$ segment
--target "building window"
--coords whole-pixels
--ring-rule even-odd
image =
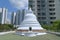
[[[40,7],[40,5],[36,5],[39,7]]]
[[[37,17],[38,21],[42,20],[41,19],[41,17]]]
[[[56,19],[56,17],[50,17],[50,19]]]
[[[37,7],[37,9],[40,9],[40,7]]]
[[[45,0],[40,1],[43,3],[45,3]]]
[[[54,21],[49,22],[52,24],[53,22]]]
[[[41,19],[41,17],[38,17],[38,19]]]
[[[42,17],[42,20],[45,20],[46,18],[47,17]]]
[[[28,6],[32,8],[34,6],[30,5]]]
[[[45,11],[46,10],[45,6],[43,9],[43,7],[40,9]]]
[[[40,19],[44,20],[47,18],[45,17],[38,17],[39,21]]]
[[[53,7],[55,6],[55,4],[51,4],[48,6]]]
[[[41,15],[39,12],[38,15]]]
[[[39,11],[40,11],[40,9],[36,9]]]
[[[55,8],[50,8],[49,10],[51,11],[55,11]]]
[[[42,21],[43,24],[47,24],[47,22],[46,21]]]
[[[33,1],[28,1],[31,2]]]
[[[54,3],[54,0],[49,0],[49,3]]]
[[[46,13],[42,13],[42,15],[46,15]]]
[[[40,5],[43,7],[45,7],[45,5]]]
[[[37,3],[40,3],[40,1],[37,1]]]
[[[50,13],[50,15],[55,15],[55,11],[54,13]]]
[[[29,1],[30,3],[34,3],[36,1]]]

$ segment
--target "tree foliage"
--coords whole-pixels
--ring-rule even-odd
[[[51,30],[60,32],[60,21],[58,20],[59,21],[54,21],[52,25],[43,25],[43,29],[44,28],[48,30]]]
[[[9,24],[0,24],[0,32],[4,31],[8,31],[16,29],[13,25]]]

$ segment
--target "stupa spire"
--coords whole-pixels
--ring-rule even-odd
[[[29,8],[30,11],[33,11],[31,10],[33,9]]]
[[[30,8],[29,8],[26,13],[33,13],[32,9]]]

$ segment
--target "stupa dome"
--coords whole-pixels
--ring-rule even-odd
[[[29,27],[32,27],[32,31],[34,29],[39,29],[37,30],[43,29],[37,20],[35,15],[33,13],[31,9],[32,8],[30,8],[25,16],[24,20],[23,21],[20,26],[21,27],[17,29],[23,29],[24,26],[24,30],[26,26],[26,30],[27,28],[29,31]]]
[[[30,19],[28,20],[31,20],[35,19],[36,21],[36,16],[34,15],[32,9],[31,11],[31,7],[27,12],[24,19],[26,20]]]

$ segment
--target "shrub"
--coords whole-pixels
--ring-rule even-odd
[[[8,31],[16,29],[13,25],[9,24],[0,24],[0,32],[4,31]]]
[[[42,27],[46,29],[51,31],[55,31],[60,32],[60,21],[54,21],[52,25],[42,25]]]

